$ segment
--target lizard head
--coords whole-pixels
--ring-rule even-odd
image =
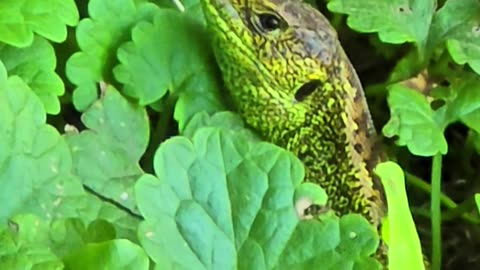
[[[346,92],[350,91],[352,96],[363,94],[357,77],[337,38],[336,32],[325,17],[311,6],[299,0],[204,0],[202,3],[207,23],[213,36],[215,54],[223,75],[225,83],[232,96],[237,108],[247,122],[263,134],[271,137],[273,132],[283,132],[296,129],[305,125],[305,121],[309,121],[307,115],[313,111],[344,111],[342,101],[346,99]]]

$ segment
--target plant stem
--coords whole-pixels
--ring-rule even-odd
[[[465,206],[461,206],[466,202],[463,202],[460,204],[455,203],[452,199],[443,193],[440,193],[440,200],[443,206],[452,210],[444,213],[442,217],[442,221],[449,220],[452,216],[454,212],[458,214],[463,220],[470,223],[474,225],[480,224],[480,219],[476,216],[469,213],[465,212],[465,210],[469,210]],[[407,183],[418,188],[419,189],[424,191],[431,195],[432,189],[429,183],[415,175],[408,172],[405,172],[406,179]],[[417,208],[412,207],[412,214],[423,216],[431,219],[430,211],[426,212]],[[459,215],[459,211],[463,211]],[[453,212],[449,214],[449,212]]]
[[[454,208],[449,210],[442,213],[442,220],[445,221],[451,220],[457,218],[457,217],[462,215],[468,211],[471,211],[476,205],[473,197],[469,197],[469,198],[459,204]]]
[[[407,172],[405,172],[407,182],[431,195],[432,190],[431,186],[424,180],[420,178],[419,177]],[[440,199],[443,205],[447,207],[452,209],[457,207],[457,204],[450,198],[446,195],[441,192],[440,195]]]
[[[441,207],[440,203],[441,187],[442,156],[442,154],[438,153],[433,157],[432,166],[431,183],[432,181],[431,206],[431,211],[432,219],[431,217],[432,239],[432,270],[441,270]]]

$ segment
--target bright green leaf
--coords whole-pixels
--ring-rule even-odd
[[[72,26],[77,25],[79,18],[78,11],[74,0],[2,0],[0,3],[0,41],[18,47],[26,47],[32,44],[34,37],[34,33],[38,34],[55,42],[64,42],[67,36],[67,25]]]
[[[356,265],[374,265],[379,270],[378,263],[367,258],[376,248],[378,241],[375,231],[364,218],[347,216],[340,219],[332,215],[324,219],[300,221],[294,206],[296,190],[302,190],[303,164],[289,152],[271,144],[253,141],[247,137],[219,128],[202,128],[197,130],[191,139],[184,137],[175,137],[163,143],[156,153],[154,164],[158,178],[151,175],[140,177],[135,189],[139,208],[145,220],[139,227],[139,237],[143,247],[160,269],[304,269],[308,266],[325,269],[352,269]],[[312,193],[317,198],[318,193]]]
[[[0,84],[0,114],[2,118],[0,122],[0,184],[0,201],[3,205],[0,209],[0,223],[4,221],[16,213],[25,212],[34,213],[43,218],[78,215],[78,211],[84,207],[84,192],[80,181],[71,174],[72,162],[69,150],[65,141],[54,127],[45,124],[46,117],[44,109],[39,99],[19,77],[13,76],[6,79],[6,75],[2,73]]]
[[[133,29],[132,40],[121,47],[118,52],[118,57],[121,63],[114,71],[115,77],[124,84],[123,92],[139,100],[140,104],[145,105],[155,103],[166,94],[168,89],[174,95],[179,97],[174,116],[179,123],[181,130],[194,113],[201,111],[215,112],[223,107],[218,91],[219,87],[219,81],[216,75],[215,63],[208,40],[205,26],[185,14],[169,9],[163,9],[155,16],[153,24],[145,22],[140,23]]]
[[[112,87],[108,85],[102,98],[94,103],[82,116],[82,121],[88,129],[79,133],[69,133],[65,137],[71,150],[74,163],[74,173],[79,176],[84,184],[96,192],[125,206],[131,210],[135,211],[135,201],[133,191],[133,184],[143,172],[138,163],[146,149],[149,137],[149,123],[145,109],[128,101]]]
[[[49,247],[49,225],[34,215],[21,215],[15,217],[10,220],[7,226],[1,225],[0,228],[0,269],[17,270],[34,270],[38,269],[53,270],[59,270],[64,269],[61,261],[52,251]]]
[[[477,210],[480,214],[480,194],[476,193],[478,194],[475,194],[474,198],[477,206]]]
[[[440,115],[431,109],[430,105],[425,96],[414,90],[400,84],[391,85],[389,90],[388,101],[391,113],[391,117],[387,124],[383,127],[383,135],[390,138],[398,135],[397,144],[402,146],[406,146],[412,154],[422,156],[432,156],[438,153],[446,154],[448,147],[446,140],[443,134],[443,130],[447,123],[440,119]]]
[[[123,239],[118,239],[99,243],[88,244],[78,251],[65,258],[64,261],[66,268],[72,270],[91,270],[104,269],[127,270],[135,269],[136,270],[149,270],[149,260],[143,249],[127,240]]]
[[[58,96],[64,95],[64,85],[59,75],[55,74],[56,62],[56,58],[53,46],[43,38],[37,36],[34,40],[32,45],[26,48],[17,48],[4,44],[0,44],[0,58],[5,65],[10,75],[19,75],[40,98],[44,106],[47,113],[52,114],[58,114],[60,111],[60,103]]]
[[[113,76],[111,71],[116,62],[116,49],[124,42],[130,39],[130,31],[138,22],[151,20],[158,8],[157,6],[151,3],[143,3],[135,4],[135,0],[90,0],[88,7],[90,17],[82,20],[76,29],[76,33],[77,41],[81,51],[73,54],[67,62],[66,73],[69,80],[77,86],[73,95],[73,103],[77,109],[83,111],[97,99],[97,85],[100,81],[104,81],[108,83],[113,83]]]
[[[413,269],[425,269],[420,241],[416,229],[409,207],[405,186],[404,174],[401,168],[396,163],[390,162],[385,162],[376,166],[375,172],[381,179],[385,191],[388,208],[388,258],[389,262],[388,269],[394,270]]]
[[[368,32],[366,33],[378,32],[380,40],[387,43],[399,44],[407,42],[415,42],[422,53],[426,45],[430,26],[435,9],[435,5],[433,0],[394,0],[390,1],[378,0],[365,0],[361,1],[347,0],[333,0],[328,3],[328,9],[334,12],[343,13],[348,15],[347,23],[351,28],[361,32]]]

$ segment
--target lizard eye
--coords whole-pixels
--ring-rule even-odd
[[[275,15],[269,13],[265,13],[263,14],[259,14],[258,17],[259,22],[260,26],[264,31],[269,32],[279,29],[281,27],[282,23],[281,19]]]

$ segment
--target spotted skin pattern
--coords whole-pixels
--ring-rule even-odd
[[[306,171],[306,181],[317,183],[324,188],[329,196],[329,205],[340,215],[353,212],[363,214],[373,225],[380,225],[385,209],[381,188],[371,171],[379,161],[379,155],[374,151],[376,135],[360,81],[339,42],[335,30],[321,13],[309,5],[298,0],[202,0],[203,9],[212,38],[216,57],[223,74],[224,81],[239,112],[246,122],[268,140],[291,151],[303,161]],[[266,29],[262,24],[262,18],[273,15],[278,20],[278,28]],[[313,89],[301,88],[309,82]]]

